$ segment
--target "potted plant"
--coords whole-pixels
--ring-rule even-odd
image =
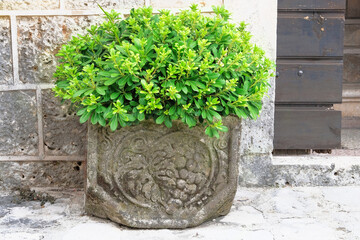
[[[195,4],[190,9],[181,11],[176,15],[167,10],[161,10],[155,15],[150,7],[133,9],[126,19],[122,20],[116,11],[106,12],[107,21],[98,26],[91,26],[86,35],[75,37],[59,50],[60,63],[54,75],[57,80],[54,89],[57,96],[70,100],[79,106],[80,123],[89,122],[86,203],[86,212],[133,227],[144,228],[182,228],[196,226],[205,221],[228,213],[237,188],[240,135],[240,118],[257,118],[262,105],[262,99],[267,90],[268,80],[272,73],[273,63],[266,58],[262,50],[250,42],[251,34],[245,30],[246,24],[237,25],[228,22],[230,15],[224,7],[213,7],[214,16],[203,16]]]

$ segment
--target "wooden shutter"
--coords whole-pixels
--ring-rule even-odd
[[[330,149],[340,147],[341,141],[340,135],[341,127],[341,112],[332,110],[332,104],[341,102],[342,92],[343,52],[345,0],[278,0],[277,61],[276,95],[275,102],[275,126],[274,149]]]

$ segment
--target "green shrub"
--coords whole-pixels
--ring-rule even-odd
[[[98,26],[91,26],[86,35],[79,35],[62,47],[57,56],[60,57],[60,63],[54,75],[57,81],[54,90],[56,95],[79,104],[80,110],[76,113],[80,116],[80,122],[84,124],[89,118],[92,124],[109,125],[113,131],[118,128],[136,124],[145,119],[154,119],[157,124],[164,124],[168,127],[172,127],[172,120],[180,119],[190,127],[200,123],[206,125],[206,135],[219,137],[219,131],[227,131],[221,120],[223,116],[234,114],[241,118],[256,118],[262,106],[262,99],[267,90],[268,80],[271,76],[274,64],[264,56],[264,51],[250,42],[251,34],[245,30],[246,24],[237,25],[228,22],[230,15],[228,11],[222,7],[213,7],[215,13],[213,17],[203,16],[194,4],[190,10],[185,10],[175,15],[166,10],[162,10],[157,14],[153,14],[152,8],[140,8],[131,10],[130,16],[123,21],[115,11],[105,12],[108,21]]]

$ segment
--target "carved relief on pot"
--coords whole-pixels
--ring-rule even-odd
[[[184,130],[180,128],[171,130],[160,127],[155,128],[151,127],[142,127],[136,126],[113,132],[103,128],[96,131],[96,143],[92,143],[96,149],[96,163],[92,159],[94,155],[89,155],[90,184],[88,192],[87,211],[95,214],[92,198],[102,198],[98,202],[104,199],[111,199],[111,203],[99,209],[106,212],[106,216],[118,222],[135,227],[172,227],[179,228],[194,225],[202,223],[195,218],[204,218],[203,222],[213,214],[207,214],[208,209],[214,204],[219,208],[218,195],[224,188],[228,188],[229,180],[229,171],[233,173],[234,169],[229,169],[232,160],[229,156],[233,146],[229,142],[231,133],[223,134],[219,140],[210,138],[200,133],[204,130],[200,128]],[[123,212],[125,216],[113,216],[107,209],[110,205],[114,207],[116,211]],[[235,194],[236,186],[229,189],[231,194]],[[127,219],[127,214],[132,215],[135,219]],[[232,174],[230,181],[234,182]],[[206,208],[205,214],[201,213]]]

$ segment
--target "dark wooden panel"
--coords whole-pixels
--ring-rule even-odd
[[[331,149],[341,147],[341,112],[332,110],[323,110],[293,109],[284,109],[277,107],[275,111],[275,126],[274,149]]]
[[[320,56],[325,57],[341,57],[343,54],[344,20],[344,15],[335,13],[280,13],[278,16],[278,30],[277,53],[278,57],[316,57]]]
[[[324,10],[328,9],[335,10],[344,10],[346,6],[346,0],[279,0],[278,3],[278,9],[281,10],[312,10],[310,9]]]
[[[347,0],[346,17],[347,18],[360,18],[360,0]]]
[[[276,103],[340,103],[342,99],[342,60],[324,61],[310,61],[288,60],[277,61],[277,68],[278,76],[276,80]]]

